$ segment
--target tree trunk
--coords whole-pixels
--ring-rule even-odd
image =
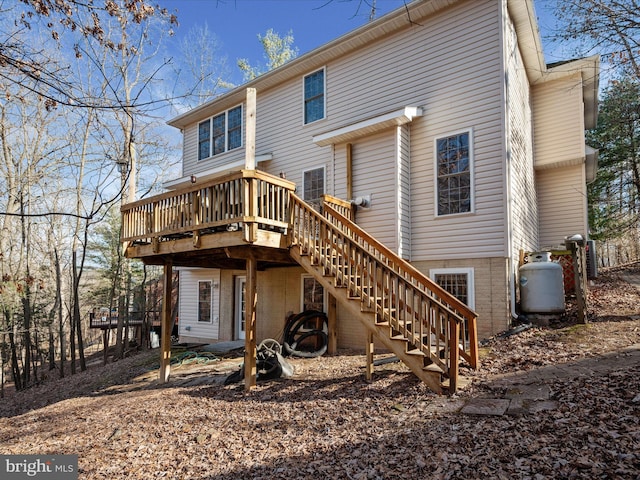
[[[31,337],[30,333],[31,321],[30,288],[27,284],[24,298],[22,296],[23,318],[23,344],[22,346],[24,353],[23,379],[22,384],[25,389],[29,384],[31,380],[30,370],[31,358]]]
[[[49,323],[49,330],[48,355],[49,371],[56,369],[55,356],[55,342],[53,328],[53,323]]]
[[[72,322],[75,326],[75,330],[77,337],[77,343],[79,354],[80,367],[81,371],[85,371],[86,369],[82,331],[80,308],[79,303],[79,278],[77,266],[77,253],[74,249],[72,253],[72,277],[73,315]]]
[[[9,337],[11,352],[12,378],[13,376],[14,385],[16,390],[22,390],[23,386],[22,381],[16,346],[15,342],[14,333],[9,331]],[[5,312],[6,315],[9,312]]]
[[[65,344],[64,325],[62,307],[62,300],[61,293],[62,289],[61,282],[61,271],[58,252],[56,248],[54,248],[54,254],[56,278],[56,290],[55,307],[58,318],[58,322],[60,349],[60,378],[64,378],[65,374],[65,361],[66,357]]]
[[[71,373],[72,375],[76,373],[76,360],[75,331],[75,327],[76,325],[72,318],[70,320],[70,355]]]

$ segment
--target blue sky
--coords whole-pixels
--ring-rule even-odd
[[[257,34],[264,34],[270,27],[282,36],[292,30],[295,41],[294,46],[303,54],[368,22],[370,13],[370,6],[374,0],[158,0],[161,5],[177,13],[180,25],[176,32],[175,40],[179,41],[194,25],[202,26],[206,23],[209,29],[216,37],[220,47],[219,53],[227,58],[228,69],[232,76],[229,80],[236,84],[242,83],[242,75],[236,65],[237,58],[247,58],[251,65],[264,65],[263,50],[257,38]],[[549,14],[549,7],[554,3],[550,0],[535,0],[536,13],[540,18],[539,23],[543,34],[555,25]],[[375,0],[377,11],[377,17],[403,6],[406,0]],[[550,51],[545,51],[547,61],[551,62],[561,60]]]
[[[176,40],[186,34],[192,26],[207,24],[209,30],[215,34],[220,45],[220,53],[227,56],[233,83],[241,83],[243,77],[236,65],[237,58],[247,58],[251,65],[264,64],[262,45],[258,42],[257,34],[264,34],[270,27],[282,36],[291,30],[294,37],[294,46],[303,54],[366,23],[369,18],[371,0],[158,0],[158,3],[172,11],[177,10],[178,20],[180,25],[176,32]],[[376,0],[377,17],[404,5],[404,0]]]

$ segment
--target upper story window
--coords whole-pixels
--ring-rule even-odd
[[[467,131],[462,133],[436,139],[437,209],[437,216],[471,212],[473,208],[471,131]]]
[[[324,68],[304,77],[304,125],[325,118],[325,72]]]
[[[202,160],[211,156],[231,150],[242,146],[242,106],[238,106],[233,108],[200,123],[198,127],[198,160]]]

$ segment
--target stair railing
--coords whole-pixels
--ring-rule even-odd
[[[336,211],[330,213],[343,223],[330,221],[295,195],[291,193],[291,211],[292,219],[290,232],[292,245],[297,245],[302,255],[309,255],[311,263],[320,267],[324,275],[333,277],[336,287],[346,288],[350,297],[361,302],[361,308],[365,311],[375,312],[378,324],[388,324],[391,336],[400,336],[407,340],[407,351],[419,351],[431,363],[438,365],[450,380],[450,388],[454,390],[457,380],[459,359],[462,352],[473,368],[477,368],[477,358],[465,351],[465,342],[461,334],[461,325],[467,321],[475,326],[475,314],[440,287],[401,259],[393,256],[361,229]],[[367,247],[356,237],[368,238]],[[468,310],[468,320],[459,311]]]
[[[404,279],[445,305],[460,317],[460,356],[466,360],[472,367],[477,369],[479,365],[477,345],[477,314],[466,305],[435,282],[366,232],[340,211],[331,203],[324,203],[323,209],[324,216],[333,224],[349,233],[350,237],[379,260],[393,270]]]

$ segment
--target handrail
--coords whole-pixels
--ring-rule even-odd
[[[379,321],[387,322],[393,331],[405,338],[412,349],[419,350],[448,375],[454,389],[457,376],[459,355],[464,352],[470,363],[473,359],[464,349],[460,352],[460,324],[466,320],[441,299],[453,297],[438,286],[433,288],[441,295],[435,295],[422,286],[416,279],[401,273],[374,249],[366,248],[353,238],[351,228],[361,236],[364,232],[352,222],[348,222],[349,230],[330,221],[292,193],[291,197],[292,215],[291,238],[304,254],[309,255],[312,263],[320,265],[325,274],[334,277],[337,285],[347,288],[350,296],[360,299],[362,306],[376,313]],[[400,259],[395,257],[394,264],[401,264]],[[406,273],[413,269],[404,265]]]
[[[322,194],[323,205],[328,205],[332,207],[332,209],[336,210],[350,220],[355,222],[355,206],[350,202],[328,194]]]
[[[289,227],[289,192],[295,189],[294,183],[257,170],[243,170],[233,173],[216,177],[204,182],[195,184],[123,205],[121,209],[123,220],[121,242],[136,242],[156,244],[167,239],[192,236],[195,244],[200,234],[218,230],[237,229],[241,224],[244,228],[245,240],[251,243],[255,238],[255,227],[260,226],[285,230]]]
[[[323,209],[325,216],[329,221],[338,220],[334,224],[348,232],[352,239],[358,242],[361,247],[370,251],[393,270],[404,278],[423,290],[427,295],[432,296],[461,321],[461,329],[460,333],[461,341],[460,355],[474,368],[478,368],[479,363],[477,347],[477,314],[466,305],[408,262],[400,257],[387,247],[339,212],[329,204],[324,204]],[[467,352],[467,342],[469,348]]]
[[[445,303],[465,317],[477,316],[477,314],[466,305],[408,262],[403,259],[360,227],[345,216],[339,211],[330,205],[324,205],[325,213],[329,213],[338,220],[346,225],[348,229],[356,238],[365,249],[367,245],[375,251],[379,253],[381,259],[384,259],[396,271],[401,274],[404,272],[407,276],[412,277],[418,281],[427,290],[438,294],[438,297],[442,297],[447,299]]]

